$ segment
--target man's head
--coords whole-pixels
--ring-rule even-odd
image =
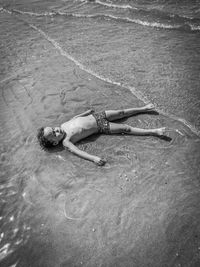
[[[57,145],[62,141],[65,136],[65,132],[59,127],[43,127],[38,130],[38,132],[37,137],[41,146],[41,147],[45,148],[49,148],[53,147]]]

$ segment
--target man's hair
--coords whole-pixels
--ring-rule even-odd
[[[40,145],[42,149],[48,149],[54,147],[53,143],[51,141],[47,140],[47,139],[44,135],[44,127],[40,127],[42,128],[38,129],[37,137]]]

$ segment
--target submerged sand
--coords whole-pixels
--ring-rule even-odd
[[[118,135],[99,135],[90,137],[78,144],[79,148],[96,155],[107,158],[108,163],[102,168],[73,155],[61,148],[51,153],[41,150],[35,137],[38,127],[45,125],[56,126],[91,107],[97,110],[126,108],[145,105],[127,89],[105,82],[82,70],[64,56],[39,33],[17,20],[14,25],[9,20],[9,14],[3,13],[0,17],[7,27],[5,32],[1,29],[3,37],[16,31],[16,36],[10,35],[6,42],[2,42],[1,62],[3,70],[0,83],[2,95],[1,100],[1,191],[3,195],[2,231],[4,235],[1,241],[1,266],[18,266],[23,267],[89,266],[129,267],[136,266],[199,266],[200,245],[199,236],[200,215],[199,206],[200,138],[181,122],[161,114],[141,114],[123,121],[137,127],[151,128],[164,126],[170,129],[168,133],[172,140],[168,141],[154,137],[145,137]],[[20,51],[20,45],[28,43],[27,51]],[[25,31],[32,31],[31,37],[22,36]],[[23,24],[24,32],[17,31]],[[8,244],[6,252],[4,245]]]

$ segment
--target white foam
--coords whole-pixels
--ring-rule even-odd
[[[0,240],[1,242],[4,237],[4,234],[3,231],[0,235]]]
[[[50,17],[58,15],[63,16],[71,16],[79,18],[92,18],[101,17],[130,22],[144,26],[149,27],[165,29],[178,29],[182,27],[184,27],[184,25],[177,24],[177,25],[166,24],[157,22],[150,22],[137,19],[132,19],[128,17],[120,17],[112,15],[99,13],[93,14],[84,14],[72,13],[68,13],[57,11],[48,12],[40,13],[31,12],[14,9],[11,11],[8,10],[3,8],[0,8],[0,12],[3,11],[8,12],[6,13],[12,14],[12,12],[17,13],[24,15],[26,15],[38,17],[48,16]],[[97,0],[96,3],[101,3],[108,6],[126,8],[134,8],[128,5],[123,6],[119,5],[115,5],[107,3],[103,3],[103,2]],[[192,31],[196,31],[200,30],[200,26],[196,25],[198,26],[188,23],[190,24],[186,24]]]
[[[112,19],[119,20],[119,19],[125,21],[134,23],[144,26],[159,28],[168,29],[177,29],[181,27],[181,25],[173,25],[160,23],[156,22],[152,22],[144,21],[137,19],[133,19],[126,17],[124,17],[124,18],[111,15],[104,15],[102,16],[108,17]]]
[[[0,249],[0,261],[4,258],[9,254],[13,252],[14,251],[10,249],[9,251],[10,243],[8,243],[6,244],[2,247]]]
[[[57,14],[56,12],[49,12],[39,13],[24,11],[19,10],[15,9],[11,10],[16,13],[23,14],[23,15],[27,15],[39,17],[44,16],[53,16]]]
[[[130,22],[144,26],[156,28],[169,29],[178,29],[182,27],[181,25],[173,25],[161,23],[156,22],[152,22],[144,21],[137,19],[133,19],[126,17],[120,17],[112,15],[106,14],[100,14],[100,13],[89,15],[82,14],[78,14],[72,13],[71,15],[75,17],[81,17],[90,18],[103,17],[118,20],[124,21],[126,22]]]
[[[101,5],[103,5],[109,7],[115,8],[128,9],[132,9],[137,10],[137,8],[129,5],[118,5],[110,3],[103,2],[99,0],[96,0],[95,3],[97,3]]]
[[[14,221],[14,216],[11,216],[9,219],[10,222]]]
[[[10,245],[9,243],[5,244],[4,246],[0,248],[0,252],[8,253],[7,252]]]
[[[200,24],[199,26],[197,25],[189,24],[191,28],[192,31],[200,31]]]
[[[9,14],[13,14],[12,13],[11,11],[6,9],[2,7],[0,7],[0,10],[1,12],[5,12]]]

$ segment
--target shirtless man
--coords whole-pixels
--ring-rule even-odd
[[[146,112],[155,110],[153,104],[149,104],[143,107],[118,110],[107,110],[102,112],[96,113],[92,110],[89,110],[72,118],[72,119],[64,123],[59,127],[43,127],[38,130],[38,135],[37,135],[40,145],[44,148],[49,148],[57,145],[62,141],[63,146],[73,153],[85,159],[93,162],[101,166],[105,164],[106,160],[94,155],[89,154],[86,152],[81,150],[74,145],[77,142],[91,135],[96,133],[111,134],[118,134],[120,133],[132,135],[153,135],[162,136],[165,132],[165,128],[150,129],[146,129],[136,128],[126,124],[116,123],[111,122],[116,120],[131,116],[137,113]]]

